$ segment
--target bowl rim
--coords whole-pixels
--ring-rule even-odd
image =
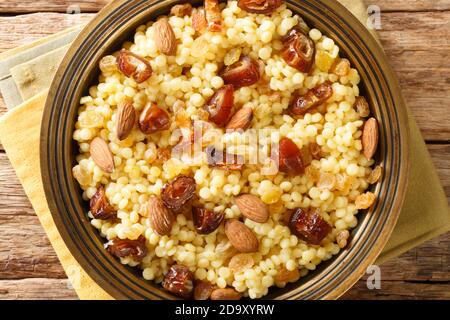
[[[407,125],[407,111],[401,93],[398,81],[382,48],[368,30],[342,5],[336,1],[316,0],[308,1],[309,4],[301,4],[294,0],[287,0],[289,6],[311,5],[318,8],[327,9],[328,19],[339,17],[351,29],[353,38],[357,34],[372,52],[373,57],[377,57],[372,61],[383,73],[389,93],[397,122],[395,131],[398,135],[393,143],[399,149],[394,151],[400,155],[397,175],[395,179],[396,186],[393,197],[382,227],[373,225],[378,228],[376,237],[369,251],[364,251],[365,255],[359,263],[357,267],[346,271],[348,274],[342,278],[339,284],[334,283],[334,288],[325,288],[317,294],[311,294],[311,298],[328,299],[337,299],[362,277],[368,266],[372,264],[381,252],[388,240],[394,228],[403,203],[407,187],[407,174],[409,167],[409,154],[408,150],[409,132]],[[85,27],[80,33],[69,49],[62,61],[50,88],[45,106],[41,132],[41,142],[40,159],[42,179],[47,200],[53,218],[59,232],[70,252],[85,271],[97,284],[113,297],[118,299],[141,298],[132,294],[126,293],[117,288],[113,280],[109,279],[98,269],[93,267],[93,262],[80,252],[80,248],[74,240],[79,235],[67,226],[63,217],[61,207],[65,199],[60,195],[52,175],[56,168],[61,168],[54,163],[53,147],[58,154],[58,147],[54,143],[56,133],[54,126],[52,116],[58,108],[58,98],[61,93],[62,85],[68,66],[72,66],[78,56],[78,50],[80,46],[102,22],[106,21],[114,12],[127,6],[142,4],[143,0],[115,0],[106,5]],[[170,5],[186,2],[181,0],[154,0],[146,1],[148,10],[163,10]],[[275,298],[280,299],[296,299],[302,297],[302,293],[295,290],[290,290]],[[143,298],[174,298],[159,291],[159,295],[144,296]],[[99,259],[106,264],[100,267],[105,268],[111,267],[106,263],[111,261]],[[350,261],[345,256],[338,262],[343,263]],[[334,271],[337,266],[332,263],[328,268]],[[72,170],[65,167],[65,173]],[[93,255],[93,251],[89,251],[89,255]],[[380,110],[376,110],[379,117]],[[74,102],[66,102],[74,105]],[[356,259],[358,255],[352,255]],[[331,260],[337,260],[336,256]]]

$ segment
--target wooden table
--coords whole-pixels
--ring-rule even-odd
[[[379,32],[382,42],[395,70],[399,76],[404,96],[418,122],[449,199],[450,195],[450,7],[450,0],[371,0],[366,3],[378,5],[382,10],[382,28]],[[0,299],[77,299],[75,292],[71,289],[66,276],[0,144]],[[364,279],[360,281],[345,295],[346,299],[371,299],[375,298],[396,299],[400,298],[423,299],[450,299],[450,233],[424,244],[382,266],[382,290],[368,290]],[[108,0],[11,0],[0,2],[0,52],[22,45],[62,30],[75,24],[89,21]],[[82,13],[75,15],[66,14],[70,4],[79,4]],[[0,99],[0,115],[7,111]]]

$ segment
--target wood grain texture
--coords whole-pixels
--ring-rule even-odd
[[[450,0],[411,0],[405,1],[373,0],[365,2],[381,6],[382,12],[382,28],[378,33],[395,70],[399,76],[405,99],[416,117],[425,139],[443,143],[428,146],[450,203],[450,145],[445,143],[450,141],[450,116],[447,111],[450,94],[449,62],[450,54]],[[0,299],[77,299],[76,294],[70,286],[53,250],[9,162],[0,145]],[[342,298],[351,299],[450,299],[450,233],[432,240],[381,266],[382,276],[382,290],[368,290],[364,277]],[[0,53],[4,51],[90,20],[94,14],[85,13],[98,11],[108,0],[80,0],[76,2],[84,14],[76,15],[63,14],[74,1],[60,0],[16,0],[0,2]],[[19,15],[1,15],[3,13],[27,13],[45,11],[46,13]],[[7,110],[0,98],[0,116]]]
[[[450,10],[450,4],[448,0],[409,0],[405,1],[383,0],[365,0],[364,2],[368,5],[372,4],[377,5],[381,8],[382,11],[405,11],[409,12],[420,11],[427,11],[446,10]]]
[[[37,278],[35,279],[9,280],[0,280],[0,299],[5,300],[23,299],[44,300],[62,300],[79,299],[67,279],[59,279]]]
[[[69,0],[19,0],[15,1],[4,1],[0,2],[0,12],[9,13],[18,13],[41,12],[60,12],[64,13],[83,12],[96,12],[103,8],[103,6],[109,2],[109,0],[79,0],[75,1]]]
[[[41,11],[42,12],[73,12],[73,5],[77,5],[82,12],[97,12],[110,0],[79,0],[75,2],[68,0],[41,0],[37,1],[29,0],[18,0],[16,1],[4,1],[0,2],[0,12],[11,13],[25,13]],[[366,5],[374,4],[378,5],[384,11],[412,11],[435,10],[446,10],[450,9],[450,3],[446,0],[412,0],[404,1],[382,0],[375,0],[371,1],[365,0]]]

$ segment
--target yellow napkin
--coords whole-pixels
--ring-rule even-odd
[[[74,288],[81,299],[112,299],[109,295],[92,280],[78,264],[67,248],[57,230],[47,205],[40,175],[39,158],[39,138],[43,108],[48,91],[44,91],[8,112],[0,121],[0,139],[33,207],[53,246]],[[381,263],[410,249],[433,237],[450,230],[450,212],[447,201],[439,180],[414,119],[410,115],[408,124],[411,129],[410,149],[412,156],[412,162],[409,185],[405,204],[402,210],[399,221],[389,242],[376,263]],[[346,0],[340,0],[364,22],[366,18],[362,1]],[[14,54],[21,52],[21,48],[14,49]],[[19,91],[23,93],[22,85],[18,83]],[[5,57],[4,53],[0,58]]]
[[[39,146],[42,114],[48,91],[47,89],[32,98],[23,104],[9,111],[4,117],[0,119],[0,135],[2,144],[8,155],[10,161],[17,174],[32,205],[61,263],[78,295],[82,299],[112,299],[109,295],[92,280],[78,264],[74,257],[71,254],[60,236],[50,213],[46,200],[42,182],[39,161]]]

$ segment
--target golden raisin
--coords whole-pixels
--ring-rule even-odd
[[[297,281],[300,277],[300,273],[298,269],[296,269],[292,271],[287,270],[285,267],[282,267],[275,276],[274,279],[274,280],[276,283],[280,283],[285,282],[283,283],[289,282],[293,282]]]
[[[228,266],[231,270],[231,271],[235,273],[242,272],[253,267],[254,263],[254,261],[252,257],[252,255],[244,253],[240,254],[238,254],[232,257],[230,261]]]
[[[360,117],[365,118],[369,116],[370,114],[370,110],[369,105],[367,101],[364,97],[360,96],[356,97],[355,105],[357,112],[358,113]]]
[[[382,167],[379,165],[372,170],[368,178],[368,182],[369,184],[373,184],[377,183],[380,179],[382,175]]]
[[[372,192],[367,192],[364,194],[362,194],[357,197],[355,201],[355,206],[356,204],[357,209],[367,209],[371,207],[375,201],[376,197]]]
[[[336,240],[339,247],[340,248],[342,249],[346,247],[348,243],[348,239],[350,235],[348,230],[341,230],[343,231],[339,231],[336,236]]]
[[[340,59],[336,61],[331,70],[333,73],[339,76],[345,76],[349,73],[350,69],[350,64],[349,60],[345,59]]]
[[[322,189],[326,189],[331,190],[335,187],[336,183],[336,177],[334,174],[328,173],[320,173],[320,177],[318,182],[316,186]]]
[[[334,58],[329,55],[330,54],[324,51],[320,51],[318,52],[317,52],[315,60],[316,65],[320,70],[324,72],[328,72],[332,66],[334,62]]]

